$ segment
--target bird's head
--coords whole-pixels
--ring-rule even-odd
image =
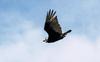
[[[46,37],[44,41],[43,39],[43,42],[47,42],[48,40]]]

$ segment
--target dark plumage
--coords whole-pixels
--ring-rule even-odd
[[[57,16],[55,16],[56,12],[57,11],[51,10],[50,9],[48,13],[47,11],[46,21],[45,24],[44,29],[48,34],[48,39],[45,39],[44,42],[51,43],[64,38],[66,34],[71,32],[71,30],[66,31],[68,32],[62,33],[62,31],[60,25],[58,22]]]

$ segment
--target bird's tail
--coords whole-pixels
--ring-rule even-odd
[[[67,32],[63,33],[63,37],[64,36],[71,32],[73,30],[68,30]]]

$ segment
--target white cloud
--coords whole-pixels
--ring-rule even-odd
[[[8,46],[4,46],[0,48],[0,62],[29,62],[27,61],[31,62],[34,61],[32,59],[32,57],[30,53],[29,54],[27,45],[24,45],[26,44],[19,42],[21,43],[12,44]],[[32,61],[31,61],[31,60],[32,60]]]
[[[50,57],[47,57],[48,61],[49,62],[95,62],[96,61],[95,58],[96,60],[95,56],[96,58],[95,54],[96,54],[95,50],[95,46],[87,39],[83,37],[76,36],[71,38],[66,42],[65,43],[66,39],[62,41],[64,41],[64,43],[60,46],[62,47],[51,48],[53,49],[48,50],[48,56]]]
[[[96,62],[100,62],[100,38],[99,36],[96,40],[96,48],[97,46],[96,51]]]
[[[38,36],[42,37],[40,36],[42,35],[38,33],[41,33],[37,30],[35,31],[33,30],[33,33],[36,33],[37,35],[27,34],[29,35],[24,38],[24,39],[28,38],[27,39],[26,41],[20,41],[19,43],[19,41],[15,43],[12,43],[8,45],[4,45],[0,46],[0,62],[97,62],[95,61],[99,62],[100,60],[99,58],[100,56],[99,50],[100,51],[95,44],[91,43],[91,41],[87,38],[84,36],[75,36],[71,35],[71,36],[72,37],[68,36],[62,40],[54,43],[55,44],[47,44],[39,42],[37,41],[39,41],[42,39],[40,37],[40,40],[39,39],[39,37]],[[32,36],[32,37],[36,39],[33,39],[33,42],[28,42],[32,39],[29,38]],[[27,33],[32,33],[32,32],[28,31]],[[98,39],[97,41],[99,41]],[[36,42],[34,42],[35,40]]]
[[[33,31],[33,28],[28,27],[22,30],[26,31],[21,34],[18,32],[13,35],[8,34],[10,35],[8,36],[11,36],[10,40],[7,41],[9,42],[6,42],[1,45],[0,46],[0,62],[36,62],[36,61],[39,56],[37,55],[41,54],[39,52],[39,47],[41,47],[36,45],[40,42],[41,44],[40,39],[42,42],[41,31],[40,30],[35,28]],[[26,23],[25,26],[27,25]],[[31,25],[30,23],[29,25]]]

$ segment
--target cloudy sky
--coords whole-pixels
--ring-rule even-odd
[[[0,62],[100,62],[100,26],[99,28],[100,22],[100,0],[0,0]],[[42,41],[49,36],[47,34],[43,29],[45,20],[46,13],[49,9],[53,9],[57,11],[57,14],[59,22],[61,25],[63,32],[68,31],[66,30],[72,29],[72,32],[69,34],[63,39],[57,42],[51,44],[43,43]]]

